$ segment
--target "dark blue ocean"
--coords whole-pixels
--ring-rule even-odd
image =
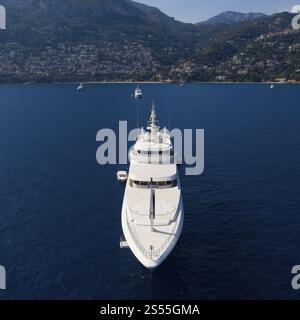
[[[291,288],[291,268],[300,263],[300,87],[295,85],[276,86],[272,91],[269,85],[188,85],[183,89],[175,85],[142,85],[145,97],[139,102],[141,123],[146,121],[152,99],[156,103],[161,125],[167,124],[170,105],[172,112],[172,128],[205,129],[205,171],[202,176],[184,176],[184,166],[180,168],[185,207],[185,223],[182,236],[173,252],[162,266],[152,273],[142,267],[130,252],[119,248],[119,239],[121,235],[121,209],[124,187],[116,181],[116,172],[120,166],[99,166],[96,161],[96,132],[103,128],[118,128],[118,120],[128,120],[130,130],[136,126],[137,108],[136,102],[131,96],[136,86],[128,84],[88,85],[86,92],[78,93],[75,85],[0,85],[0,265],[5,266],[7,275],[7,290],[0,292],[0,299],[189,299],[300,299],[300,292]]]

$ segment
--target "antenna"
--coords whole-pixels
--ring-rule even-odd
[[[148,125],[147,129],[150,131],[151,137],[151,142],[155,141],[156,139],[158,131],[159,133],[160,127],[159,129],[157,118],[156,111],[154,103],[153,102],[151,109],[151,113],[149,118]]]
[[[171,131],[171,109],[172,107],[170,103],[169,106],[169,117],[168,130]]]
[[[139,113],[140,112],[139,108],[140,110],[139,105],[139,101],[136,101],[137,115],[137,129],[141,128],[140,127],[140,116]]]

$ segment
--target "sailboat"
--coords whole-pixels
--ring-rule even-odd
[[[82,84],[84,83],[79,83],[81,84],[77,87],[77,91],[84,91],[85,89],[84,85]]]

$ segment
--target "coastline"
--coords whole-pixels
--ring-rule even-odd
[[[300,84],[300,81],[284,81],[286,82],[272,81],[259,82],[249,81],[239,81],[241,82],[233,81],[207,81],[203,82],[199,81],[194,81],[190,82],[186,82],[182,83],[185,85],[192,84],[263,84],[278,84],[276,85],[282,84],[280,85],[289,84]],[[83,81],[84,84],[172,84],[179,85],[183,82],[167,81],[87,81]],[[53,82],[48,82],[51,84],[76,84],[81,83],[78,81],[71,81],[63,82],[59,81],[55,81]],[[41,82],[33,82],[36,83],[43,83]]]
[[[224,81],[222,82],[218,81],[214,81],[200,82],[194,81],[196,82],[187,82],[183,85],[191,85],[195,84],[199,85],[204,84],[226,85],[239,84],[239,85],[246,84],[269,85],[300,85],[300,81],[294,81],[278,82],[272,81],[260,82],[240,81],[242,82],[230,81]],[[158,81],[80,81],[87,85],[97,85],[102,84],[100,85],[109,84],[130,84],[134,85],[141,84],[147,84],[168,85],[172,84],[174,85],[178,85],[182,84],[178,82]],[[33,81],[29,82],[4,82],[0,83],[0,85],[17,85],[15,84],[24,85],[44,84],[53,85],[60,85],[67,84],[78,85],[79,81],[55,81],[51,82],[37,81]]]

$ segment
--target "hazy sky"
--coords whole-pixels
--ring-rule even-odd
[[[290,11],[294,5],[300,4],[300,0],[251,0],[247,1],[243,0],[135,0],[135,1],[158,7],[164,12],[178,20],[186,22],[197,22],[202,21],[223,11],[231,10],[245,12],[258,12],[271,13],[285,11]]]

